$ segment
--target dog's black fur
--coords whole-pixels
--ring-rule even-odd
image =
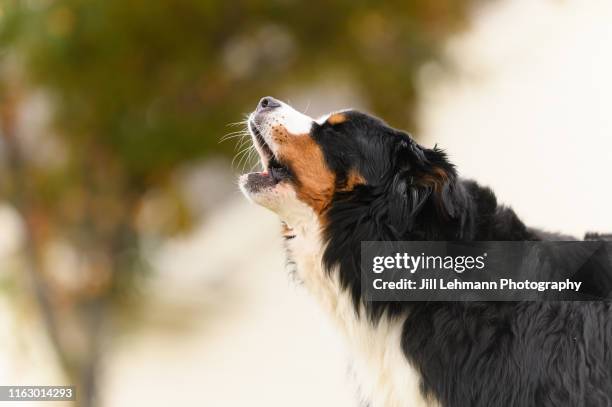
[[[368,315],[374,323],[384,315],[405,315],[402,344],[405,355],[422,374],[422,392],[432,395],[445,407],[535,406],[612,406],[612,307],[610,302],[544,302],[388,303],[374,302],[365,304]],[[346,120],[336,123],[315,124],[311,134],[322,148],[327,164],[336,175],[338,184],[347,183],[351,174],[356,172],[366,181],[349,191],[339,188],[326,215],[327,223],[324,233],[327,240],[324,262],[328,270],[339,270],[341,283],[352,293],[357,312],[362,302],[360,282],[360,241],[392,240],[462,240],[467,241],[568,240],[565,236],[549,234],[526,227],[511,209],[498,204],[494,193],[490,189],[460,178],[441,150],[424,148],[415,143],[408,134],[391,128],[379,120],[358,112],[345,112]]]

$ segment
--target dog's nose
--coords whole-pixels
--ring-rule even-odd
[[[257,109],[258,111],[266,109],[272,109],[277,108],[281,106],[281,103],[277,100],[273,98],[268,96],[269,97],[263,97],[258,104]]]

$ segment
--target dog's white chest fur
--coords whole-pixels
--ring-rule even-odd
[[[419,374],[411,365],[401,350],[402,319],[392,319],[384,317],[375,325],[368,320],[362,312],[358,317],[349,293],[341,288],[337,278],[337,273],[326,274],[322,264],[323,244],[321,240],[319,223],[314,215],[307,220],[301,217],[298,222],[291,224],[296,236],[287,242],[288,257],[295,263],[297,276],[308,290],[318,301],[334,323],[343,333],[352,354],[351,369],[362,402],[369,407],[413,407],[438,406],[435,401],[426,399],[419,390],[420,380]]]

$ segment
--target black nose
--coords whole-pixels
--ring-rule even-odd
[[[257,107],[257,110],[270,109],[272,109],[280,107],[281,105],[279,101],[273,98],[268,96],[269,97],[263,97],[260,101]]]

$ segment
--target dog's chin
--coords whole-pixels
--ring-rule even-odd
[[[247,173],[240,176],[239,181],[240,188],[244,195],[251,201],[278,213],[278,211],[283,201],[293,192],[288,177],[277,169],[270,167],[267,171]]]
[[[282,183],[275,179],[266,171],[262,172],[255,172],[244,174],[239,178],[239,184],[242,191],[247,197],[252,198],[257,196],[261,196],[273,193],[276,188]]]

